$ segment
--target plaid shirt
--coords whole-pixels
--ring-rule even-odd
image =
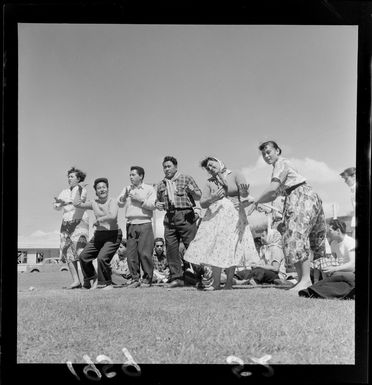
[[[156,253],[154,250],[153,255],[153,259],[154,269],[160,272],[164,272],[168,267],[168,265],[166,257],[164,253],[160,256],[160,260]]]
[[[191,194],[185,191],[186,186],[191,185],[193,186],[195,190],[200,190],[193,178],[191,176],[180,174],[176,180],[175,178],[176,185],[176,189],[174,206],[171,206],[168,197],[168,193],[166,183],[164,179],[158,184],[157,191],[157,200],[165,203],[165,210],[168,211],[177,208],[183,209],[187,208],[191,208],[195,206],[195,201]]]

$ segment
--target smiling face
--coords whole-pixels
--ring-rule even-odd
[[[71,172],[73,173],[68,174],[68,183],[71,188],[76,186],[80,181],[75,172]]]
[[[270,165],[274,164],[278,159],[280,154],[280,152],[279,150],[274,148],[271,144],[267,144],[261,152],[262,154],[262,156],[265,162]]]
[[[176,174],[177,170],[177,166],[170,161],[167,161],[163,163],[163,170],[166,178],[169,179],[170,179]]]
[[[107,198],[108,196],[108,188],[105,182],[99,182],[96,186],[96,193],[97,197],[103,200]]]
[[[210,159],[211,160],[208,160],[206,168],[209,173],[213,176],[217,174],[217,173],[221,171],[221,168],[219,162],[215,161]]]

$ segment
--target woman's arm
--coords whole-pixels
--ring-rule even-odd
[[[272,201],[275,200],[277,191],[280,186],[280,182],[274,181],[273,180],[270,184],[264,191],[256,200],[256,203],[267,203]]]
[[[238,172],[237,171],[235,179],[236,185],[238,189],[240,197],[245,198],[247,198],[249,195],[249,185],[246,180],[246,179],[242,173]]]
[[[72,203],[74,207],[84,209],[92,209],[92,202],[85,202],[87,194],[86,195],[86,190],[82,190],[82,194],[80,194],[80,190],[79,188],[76,192],[74,199]]]

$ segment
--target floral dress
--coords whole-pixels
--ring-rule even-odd
[[[227,196],[211,204],[208,208],[201,222],[195,238],[190,244],[183,258],[190,263],[210,265],[223,268],[228,268],[234,266],[241,266],[245,267],[252,263],[259,263],[259,258],[250,228],[245,210],[241,204],[237,186],[241,183],[246,183],[243,176],[239,173],[230,172],[227,176],[228,182]],[[201,201],[209,196],[215,189],[219,188],[218,182],[210,178],[203,192]]]

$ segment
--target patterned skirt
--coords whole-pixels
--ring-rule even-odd
[[[283,220],[285,226],[285,230],[283,234],[283,249],[285,256],[287,265],[302,261],[309,259],[312,252],[314,261],[325,256],[326,222],[321,200],[309,185],[305,184],[295,189],[286,197],[284,205]]]
[[[231,200],[227,198],[223,198],[209,206],[201,222],[195,238],[190,244],[184,256],[185,261],[199,265],[204,264],[224,268],[228,268],[234,266],[247,266],[251,263],[259,263],[259,257],[255,247],[254,240],[248,222],[246,214],[242,205],[236,208]]]
[[[89,224],[87,220],[81,219],[76,219],[71,221],[63,221],[61,226],[60,233],[60,246],[61,258],[66,262],[70,262],[77,261],[81,252],[87,244],[89,235]]]

